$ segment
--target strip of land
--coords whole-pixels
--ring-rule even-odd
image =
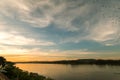
[[[95,59],[79,59],[75,60],[68,60],[54,61],[34,61],[20,62],[14,62],[17,63],[33,63],[40,64],[38,63],[43,64],[69,64],[73,65],[76,64],[74,65],[85,64],[94,64],[98,65],[96,64],[101,65],[120,65],[120,60],[109,60]]]

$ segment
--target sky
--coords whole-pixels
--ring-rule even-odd
[[[59,60],[80,59],[86,58],[103,59],[120,59],[120,0],[1,0],[0,3],[0,56],[3,56],[7,58],[7,60],[14,61],[33,61],[40,60],[44,61],[55,60]]]

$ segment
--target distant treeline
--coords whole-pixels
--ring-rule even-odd
[[[54,61],[36,61],[22,62],[15,62],[18,63],[36,63],[49,64],[77,64],[75,65],[80,64],[92,64],[105,65],[120,65],[120,60],[109,60],[95,59],[80,59],[76,60],[68,60]]]

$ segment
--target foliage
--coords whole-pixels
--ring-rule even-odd
[[[4,57],[0,56],[0,66],[3,68],[5,66],[6,60]]]

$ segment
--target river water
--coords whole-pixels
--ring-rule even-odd
[[[120,66],[116,66],[100,65],[70,65],[54,64],[17,64],[15,65],[21,69],[31,72],[39,73],[39,74],[52,78],[56,80],[120,80]]]

